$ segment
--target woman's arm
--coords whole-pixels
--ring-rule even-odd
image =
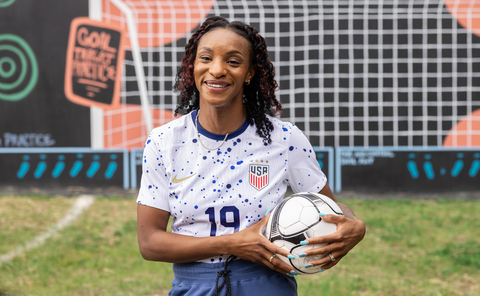
[[[137,204],[137,225],[139,246],[142,257],[147,260],[180,263],[191,262],[222,254],[231,254],[243,259],[266,265],[271,268],[285,274],[292,271],[291,267],[277,258],[269,262],[270,257],[274,254],[280,254],[285,256],[292,255],[268,241],[261,233],[262,229],[268,221],[269,215],[265,216],[262,220],[246,229],[230,235],[207,237],[194,237],[171,233],[166,231],[170,213],[165,211],[144,205]]]
[[[330,215],[323,217],[323,220],[337,225],[337,231],[333,234],[307,239],[308,244],[323,244],[328,243],[328,245],[320,248],[313,249],[306,251],[306,255],[331,254],[336,260],[332,262],[330,257],[326,256],[318,260],[310,262],[313,266],[327,264],[322,267],[327,270],[335,265],[353,248],[364,238],[366,231],[365,223],[356,217],[352,210],[344,204],[338,202],[335,198],[328,184],[318,193],[328,196],[337,203],[344,213],[344,216]]]
[[[223,237],[213,237],[209,239],[203,238],[191,239],[191,237],[171,233],[166,231],[170,213],[153,207],[137,204],[137,228],[140,253],[144,259],[154,261],[161,261],[175,263],[191,262],[220,254],[224,251],[225,242],[222,243]],[[220,247],[214,248],[215,244]]]

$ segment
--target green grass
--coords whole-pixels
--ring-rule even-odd
[[[318,283],[311,283],[312,279],[304,278],[298,279],[301,284],[300,295],[320,295],[314,293],[315,287],[332,295],[480,295],[480,231],[478,213],[480,209],[480,201],[438,200],[349,200],[345,201],[367,225],[367,235],[361,243],[333,269],[317,275]]]
[[[480,200],[371,200],[349,199],[345,201],[367,225],[367,234],[364,240],[332,269],[319,274],[297,277],[300,295],[480,295]],[[0,265],[0,296],[10,295],[167,295],[172,277],[171,264],[144,261],[139,254],[136,236],[136,206],[134,198],[96,198],[95,203],[74,222],[44,244]],[[2,196],[0,200],[0,256],[30,241],[64,216],[75,201],[71,198],[31,196]]]

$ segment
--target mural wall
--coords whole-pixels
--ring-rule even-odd
[[[88,15],[88,1],[61,1],[9,0],[0,2],[0,147],[90,147],[90,110],[66,99],[64,91],[65,59],[71,20],[76,17]]]
[[[188,1],[62,1],[5,0],[0,3],[0,147],[91,147],[90,123],[97,122],[93,130],[101,129],[102,147],[140,148],[146,135],[145,109],[156,127],[170,120],[177,101],[171,90],[184,46],[192,31],[208,15],[219,15],[252,23],[266,37],[280,87],[278,95],[285,107],[283,118],[296,123],[317,146],[477,146],[480,135],[480,52],[479,21],[480,1],[414,1],[364,2],[354,1],[317,1],[305,2],[212,0]],[[98,3],[98,22],[81,18],[88,16],[89,3]],[[145,93],[143,101],[136,62],[142,62]],[[100,107],[100,120],[90,121],[91,106]],[[134,51],[129,26],[138,28],[134,38],[138,51]],[[116,2],[126,3],[132,13],[130,20],[128,15]]]
[[[0,148],[80,148],[141,150],[149,130],[172,120],[177,98],[171,91],[186,42],[199,24],[209,15],[221,15],[233,20],[240,20],[255,26],[266,39],[279,86],[278,96],[284,107],[282,119],[295,123],[309,138],[313,146],[339,148],[335,175],[343,170],[344,178],[338,174],[336,179],[343,182],[343,188],[355,189],[366,169],[382,171],[385,166],[400,166],[398,179],[417,183],[397,182],[398,188],[414,187],[423,188],[425,184],[458,184],[458,178],[466,179],[465,187],[477,189],[478,152],[475,147],[480,147],[480,0],[414,1],[370,1],[186,0],[145,1],[137,0],[90,0],[68,1],[0,0]],[[8,150],[10,157],[17,155],[15,172],[4,172],[5,177],[22,175],[28,182],[28,173],[39,184],[48,174],[52,179],[60,162],[73,169],[78,159],[56,150],[38,152],[21,150],[18,155]],[[372,157],[367,163],[349,156],[358,147],[368,148],[375,155],[377,148],[392,147],[395,157]],[[33,167],[45,163],[45,174],[33,175],[36,169],[20,171],[27,157]],[[87,176],[88,172],[79,171],[75,176]],[[0,161],[2,167],[6,166],[8,157]],[[459,169],[459,163],[466,165],[464,170]],[[48,156],[49,162],[41,158]]]

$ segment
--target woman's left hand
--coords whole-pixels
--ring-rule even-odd
[[[330,215],[321,218],[326,222],[332,223],[337,225],[337,231],[331,234],[323,236],[311,238],[307,240],[308,244],[323,244],[327,243],[328,245],[318,248],[308,250],[304,253],[308,256],[323,254],[325,256],[321,259],[309,262],[314,266],[325,264],[322,269],[329,269],[336,265],[346,254],[362,240],[365,235],[366,229],[364,222],[355,217],[353,219],[345,216]],[[345,205],[341,205],[343,210],[345,206],[348,209]]]

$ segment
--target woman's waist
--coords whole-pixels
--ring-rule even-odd
[[[181,280],[200,281],[211,278],[216,278],[219,271],[223,271],[225,268],[225,262],[229,255],[227,255],[224,262],[210,263],[201,262],[181,263],[173,263],[173,271],[176,279]],[[263,265],[241,259],[237,259],[228,263],[227,270],[231,270],[230,277],[235,280],[245,280],[247,279],[256,278],[274,273],[279,275],[281,274]]]

